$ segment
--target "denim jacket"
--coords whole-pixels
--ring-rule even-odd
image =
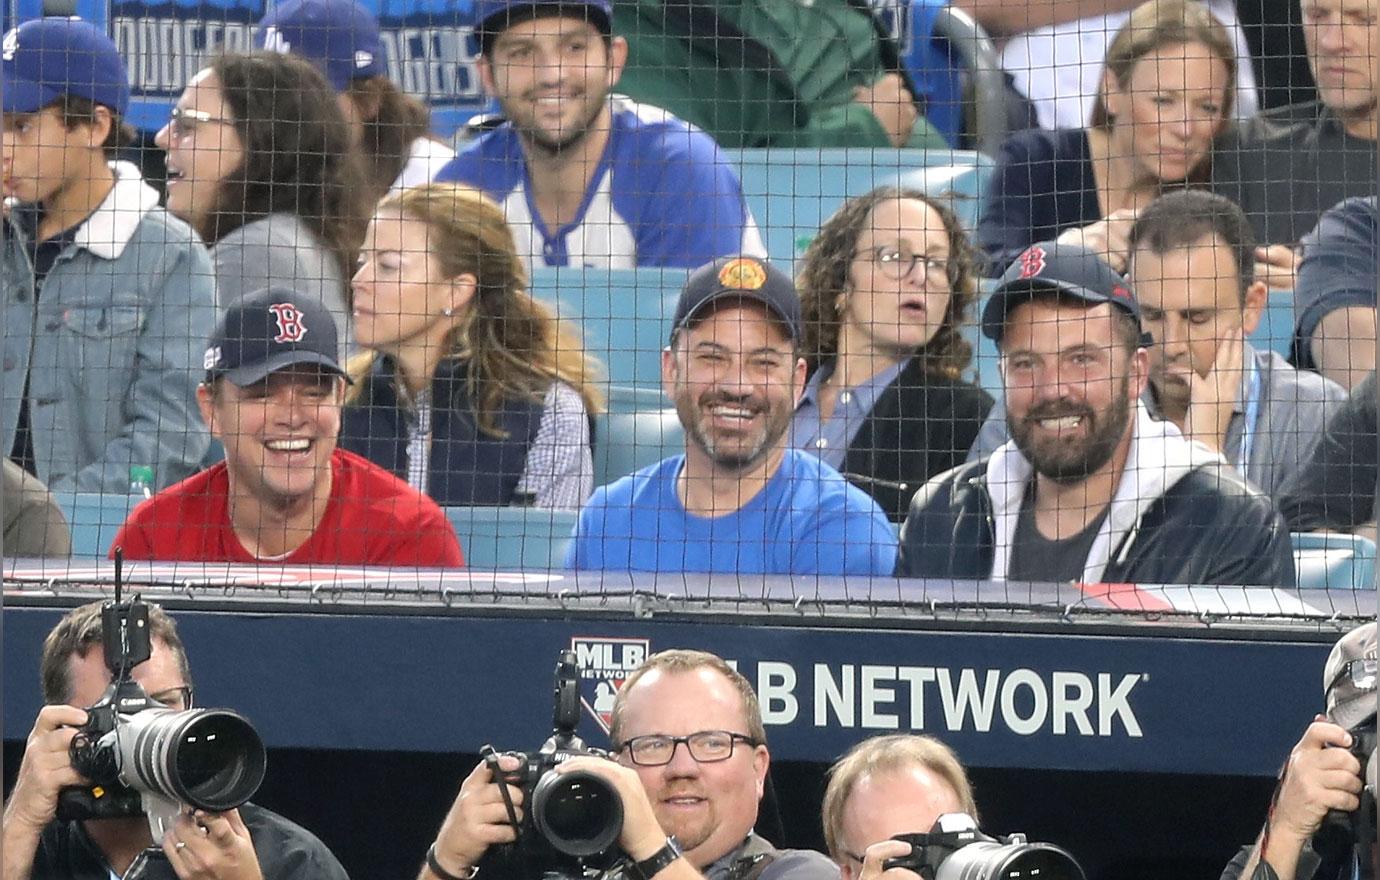
[[[6,456],[13,447],[26,375],[30,375],[29,412],[37,474],[53,490],[128,493],[131,465],[152,466],[157,488],[172,484],[195,471],[210,442],[194,396],[205,348],[216,318],[214,276],[208,252],[190,228],[158,206],[158,195],[129,163],[114,163],[117,180],[109,195],[76,231],[51,268],[35,304],[33,269],[21,224],[7,218],[0,233],[0,445]]]

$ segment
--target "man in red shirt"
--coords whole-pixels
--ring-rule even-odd
[[[445,567],[463,566],[462,552],[449,521],[437,504],[377,465],[336,447],[346,376],[338,361],[339,348],[333,318],[320,302],[282,288],[271,288],[249,295],[228,310],[205,352],[207,377],[197,391],[201,412],[213,435],[225,446],[225,461],[160,492],[135,508],[112,543],[130,560]]]

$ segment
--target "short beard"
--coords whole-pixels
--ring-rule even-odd
[[[789,415],[776,424],[771,410],[767,409],[767,422],[761,439],[747,450],[730,452],[717,449],[713,441],[701,428],[699,416],[707,404],[678,399],[676,405],[678,416],[688,438],[708,458],[718,467],[733,473],[742,473],[760,463],[786,432],[790,423]]]
[[[538,129],[518,128],[519,137],[527,148],[542,158],[550,160],[558,159],[577,148],[590,136],[592,128],[599,115],[608,104],[607,91],[592,107],[590,113],[564,137],[557,139],[548,138]]]
[[[1118,393],[1103,413],[1095,413],[1085,405],[1071,405],[1061,400],[1034,409],[1022,420],[1015,420],[1008,414],[1011,435],[1017,447],[1039,474],[1062,485],[1078,484],[1110,462],[1131,418],[1129,376],[1123,381]],[[1093,425],[1090,434],[1076,445],[1052,444],[1041,445],[1034,440],[1032,423],[1041,418],[1057,418],[1061,415],[1081,415]]]

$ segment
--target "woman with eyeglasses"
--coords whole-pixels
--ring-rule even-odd
[[[222,310],[247,294],[276,283],[322,299],[336,318],[338,339],[348,340],[347,281],[368,215],[366,176],[332,88],[310,63],[295,56],[270,52],[221,55],[190,80],[155,142],[167,152],[167,209],[192,225],[210,247],[215,267],[218,303]]]
[[[903,520],[912,495],[928,478],[962,463],[994,401],[984,390],[961,377],[971,363],[971,347],[960,332],[978,290],[973,252],[954,212],[917,190],[884,187],[850,201],[828,220],[806,252],[798,281],[805,324],[803,353],[811,372],[791,425],[793,445],[815,453],[870,493],[893,521]]]

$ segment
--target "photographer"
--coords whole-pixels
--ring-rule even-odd
[[[139,816],[66,822],[57,818],[61,789],[88,784],[73,768],[70,756],[71,743],[88,718],[84,708],[98,702],[113,679],[103,660],[102,603],[96,601],[69,612],[45,639],[41,663],[41,679],[45,703],[27,740],[25,753],[3,817],[3,880],[58,878],[65,880],[105,880],[122,877],[145,849],[153,845],[148,820]],[[174,872],[182,880],[348,880],[346,872],[325,845],[301,827],[265,809],[249,804],[221,813],[184,810],[160,843]],[[133,667],[132,677],[152,699],[176,710],[191,708],[191,679],[186,653],[172,619],[157,606],[149,606],[150,659]]]
[[[1222,874],[1221,880],[1372,880],[1376,876],[1374,762],[1376,711],[1376,624],[1372,621],[1352,631],[1336,643],[1325,665],[1323,683],[1328,714],[1317,716],[1288,757],[1257,844],[1239,853]],[[1363,751],[1358,742],[1368,736],[1368,744]],[[1371,763],[1368,778],[1363,765]]]
[[[610,734],[617,762],[581,756],[561,763],[557,773],[590,772],[609,782],[622,800],[624,817],[618,843],[628,858],[616,873],[624,880],[692,880],[701,876],[714,880],[838,880],[838,870],[818,852],[778,850],[752,832],[770,761],[757,698],[748,681],[718,656],[700,651],[676,650],[657,653],[629,677],[615,697]],[[421,880],[450,880],[475,876],[488,848],[517,839],[490,770],[481,763],[464,782],[421,871]],[[500,766],[506,774],[518,768],[518,759],[503,757]],[[511,784],[507,791],[517,804],[523,792]]]
[[[831,768],[822,808],[825,838],[830,855],[841,868],[843,880],[876,880],[882,873],[884,860],[911,855],[911,844],[891,839],[898,834],[929,832],[941,814],[964,813],[977,818],[977,810],[966,772],[951,749],[932,736],[900,734],[873,737],[856,745]]]

